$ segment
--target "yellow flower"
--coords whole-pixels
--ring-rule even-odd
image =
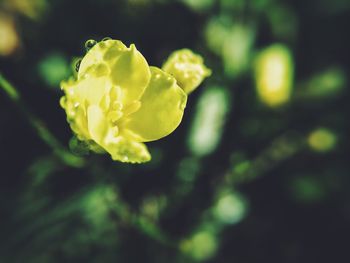
[[[203,58],[201,56],[194,54],[191,50],[187,49],[182,49],[172,53],[168,59],[164,64],[162,68],[164,71],[169,73],[175,77],[179,86],[188,94],[198,87],[205,78],[211,75],[211,70],[206,67],[203,62]]]
[[[173,132],[181,121],[187,100],[187,94],[179,86],[176,77],[156,67],[149,66],[146,60],[133,44],[127,47],[120,41],[109,39],[96,44],[89,50],[80,63],[77,78],[62,82],[61,87],[66,95],[61,98],[61,106],[65,109],[68,121],[77,138],[88,143],[90,149],[96,152],[108,152],[114,160],[125,162],[138,163],[149,161],[151,157],[144,142],[157,140]]]

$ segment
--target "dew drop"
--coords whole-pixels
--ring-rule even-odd
[[[183,112],[185,110],[186,106],[186,101],[182,101],[179,106],[179,107]]]
[[[88,51],[94,46],[97,44],[97,41],[93,40],[94,39],[90,39],[85,42],[85,47],[86,51]]]
[[[112,38],[108,37],[106,37],[101,40],[104,41],[112,40]]]
[[[75,66],[75,70],[78,72],[80,67],[81,61],[83,60],[79,59],[81,60],[78,60]]]
[[[67,103],[67,99],[65,96],[60,99],[60,104],[62,108],[65,108]]]

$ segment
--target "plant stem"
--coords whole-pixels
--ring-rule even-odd
[[[268,147],[263,151],[254,159],[248,163],[243,171],[236,171],[231,168],[227,171],[223,179],[222,183],[232,185],[249,182],[265,174],[273,169],[274,167],[287,160],[305,148],[305,138],[303,135],[293,132],[287,132],[274,140],[269,147]]]
[[[0,73],[0,86],[4,91],[11,101],[17,106],[20,111],[26,118],[28,122],[35,131],[40,138],[52,149],[54,154],[65,164],[69,166],[76,167],[82,167],[85,163],[84,159],[74,155],[67,150],[59,141],[49,130],[44,123],[29,110],[25,105],[21,99],[20,94],[16,88]]]

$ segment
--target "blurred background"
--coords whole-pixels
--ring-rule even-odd
[[[154,263],[189,262],[242,263],[265,262],[348,262],[350,235],[349,119],[350,5],[349,0],[172,0],[0,0],[0,7],[0,137],[0,262],[107,262],[149,262]],[[84,42],[89,39],[100,40],[105,37],[119,39],[128,45],[134,43],[151,65],[160,66],[172,51],[186,47],[202,55],[214,74],[190,95],[183,122],[174,133],[159,141],[148,143],[153,159],[148,164],[136,165],[113,162],[108,155],[87,154],[74,140],[59,101],[62,94],[59,82],[73,74],[76,61],[85,54]],[[5,78],[17,89],[17,93],[11,89]]]

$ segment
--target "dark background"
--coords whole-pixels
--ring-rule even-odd
[[[82,157],[88,162],[82,167],[72,167],[64,163],[40,137],[19,105],[11,101],[4,92],[0,92],[0,262],[216,262],[349,262],[350,225],[349,130],[349,88],[347,82],[350,65],[350,41],[349,32],[350,2],[345,0],[328,1],[218,0],[167,1],[155,0],[84,0],[28,0],[24,1],[2,0],[0,6],[0,71],[21,93],[23,106],[43,122],[64,147],[68,147],[72,134],[58,101],[62,94],[58,83],[71,74],[71,59],[84,55],[84,43],[88,39],[100,40],[107,36],[121,40],[128,45],[134,43],[151,65],[160,66],[173,50],[186,47],[202,55],[213,73],[189,98],[184,118],[178,129],[168,137],[148,144],[153,159],[149,164],[136,165],[113,162],[108,155],[90,154]],[[253,58],[258,51],[275,43],[282,43],[289,47],[293,55],[295,72],[292,96],[287,104],[277,108],[268,107],[256,96],[252,66]],[[214,86],[229,96],[224,124],[215,131],[220,140],[216,148],[206,154],[197,154],[189,139],[194,121],[200,110],[199,101]],[[246,55],[247,65],[237,64],[238,71],[227,70],[225,56],[210,46],[210,39],[219,38],[220,28],[207,33],[209,21],[220,21],[223,31],[240,24],[247,26],[254,36]],[[231,204],[237,220],[227,223],[212,215],[219,199],[227,194],[239,203]],[[310,134],[321,129],[336,141],[326,149],[316,151],[310,144]],[[4,41],[11,34],[4,27],[9,27],[16,40],[12,43]],[[234,47],[240,40],[239,35],[231,41]],[[327,138],[321,137],[318,143],[322,145]]]

